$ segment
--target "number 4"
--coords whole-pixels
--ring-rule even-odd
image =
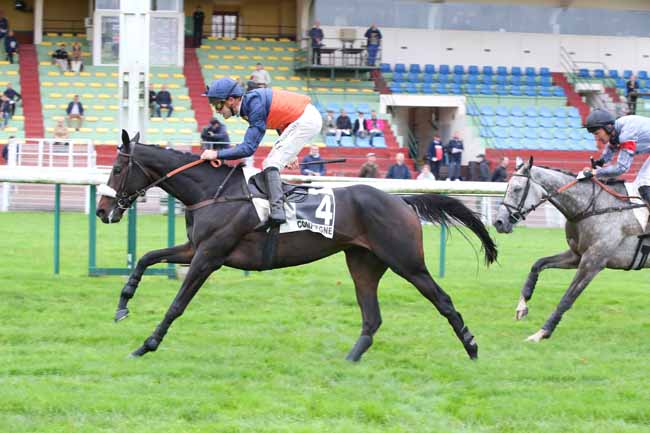
[[[329,195],[324,195],[323,199],[316,210],[315,215],[318,218],[324,220],[324,225],[329,226],[333,218],[331,196]]]

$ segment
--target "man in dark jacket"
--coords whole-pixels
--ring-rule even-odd
[[[439,171],[444,159],[444,149],[439,135],[435,134],[433,139],[429,146],[427,153],[427,159],[430,166],[431,172],[437,180],[439,177]]]
[[[509,157],[502,157],[499,165],[494,171],[492,175],[490,180],[493,182],[506,182],[508,176],[507,172],[507,168],[509,161]]]
[[[628,114],[632,115],[636,114],[636,110],[638,94],[639,90],[639,83],[635,75],[632,75],[626,83],[626,96],[628,104]]]
[[[376,163],[376,157],[374,153],[367,153],[367,161],[360,167],[359,177],[366,178],[379,178],[379,173],[378,166]]]
[[[315,175],[324,176],[326,172],[325,164],[318,162],[323,160],[319,154],[319,149],[317,145],[310,145],[310,153],[303,159],[303,163],[311,163],[308,165],[303,165],[301,169],[301,174],[306,175],[317,176]]]
[[[203,35],[203,26],[205,15],[201,8],[201,5],[199,4],[193,14],[193,37],[194,47],[200,47],[202,43]]]
[[[203,128],[201,135],[201,144],[203,149],[207,149],[218,150],[228,148],[230,144],[230,140],[225,125],[221,124],[217,118],[213,118],[210,122],[210,125]]]
[[[311,39],[312,55],[312,63],[316,65],[321,65],[321,48],[323,44],[324,35],[322,30],[320,27],[320,21],[316,20],[313,27],[309,30],[308,35]]]
[[[18,43],[14,35],[14,31],[10,30],[5,38],[4,43],[7,59],[12,65],[14,62],[14,54],[17,53],[18,47]]]
[[[173,112],[172,97],[170,93],[167,89],[167,85],[163,85],[161,89],[156,96],[156,102],[155,109],[156,117],[161,117],[161,109],[167,109],[168,113],[167,118],[171,117]]]
[[[479,173],[478,180],[482,182],[486,182],[490,180],[490,176],[489,165],[486,159],[484,154],[477,155],[479,169]]]
[[[352,129],[352,125],[351,120],[347,114],[345,110],[341,110],[340,116],[336,120],[336,128],[335,137],[338,145],[341,145],[341,136],[351,136]]]
[[[71,127],[72,120],[77,120],[78,122],[76,129],[78,132],[82,126],[84,117],[84,109],[82,104],[79,99],[79,95],[75,95],[72,101],[68,105],[66,111],[67,115],[68,127]]]
[[[460,171],[462,157],[462,153],[464,149],[463,141],[460,139],[460,135],[457,131],[448,143],[447,147],[447,151],[449,155],[449,174],[448,176],[449,180],[461,180]]]
[[[66,43],[61,43],[58,49],[54,52],[52,56],[54,63],[58,65],[61,71],[61,72],[65,72],[69,70],[69,55],[66,49]]]
[[[396,153],[396,164],[391,165],[387,174],[386,178],[395,179],[411,179],[411,175],[409,169],[404,163],[404,153]]]
[[[10,100],[11,106],[11,116],[15,115],[15,110],[17,102],[21,100],[22,98],[20,94],[13,89],[11,83],[7,83],[7,87],[4,92],[4,95]]]
[[[367,38],[367,49],[368,55],[367,62],[368,66],[375,66],[376,59],[379,48],[381,43],[382,35],[374,23],[373,23],[370,28],[366,31],[364,36]]]

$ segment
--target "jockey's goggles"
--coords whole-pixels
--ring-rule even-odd
[[[601,126],[588,126],[587,128],[586,126],[587,131],[592,134],[598,131],[599,129],[603,129],[605,127]]]

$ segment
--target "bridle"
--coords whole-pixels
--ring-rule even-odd
[[[116,199],[117,207],[122,210],[128,210],[137,198],[145,196],[147,190],[158,185],[179,173],[190,168],[198,165],[206,161],[202,159],[196,160],[175,169],[169,172],[160,178],[156,179],[154,175],[139,162],[134,158],[134,152],[128,153],[119,150],[117,155],[127,157],[128,163],[126,168],[120,180],[117,191],[105,184],[98,186],[98,193],[105,196]],[[130,194],[126,192],[125,188],[131,169],[135,166],[143,173],[150,183]],[[221,160],[209,161],[213,167],[217,168],[223,164]]]

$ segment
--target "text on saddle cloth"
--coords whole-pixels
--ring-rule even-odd
[[[647,207],[639,207],[633,209],[633,213],[635,217],[641,226],[643,231],[645,232],[650,214],[650,212]],[[628,196],[634,196],[638,195],[638,183],[630,183],[626,182],[625,185],[627,192]],[[631,199],[630,202],[634,204],[645,204],[641,199]]]

